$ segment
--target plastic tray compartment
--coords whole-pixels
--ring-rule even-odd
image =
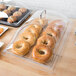
[[[32,10],[28,9],[27,10],[24,14],[23,12],[23,15],[19,18],[18,19],[16,22],[12,23],[7,22],[7,18],[3,19],[0,20],[0,24],[4,24],[9,26],[16,27],[20,26],[21,23],[31,14]],[[16,10],[17,12],[20,7],[15,6],[16,8],[17,9],[13,11],[9,16],[11,16]],[[7,8],[9,7],[8,5]]]
[[[23,60],[23,62],[21,62],[29,67],[31,67],[31,68],[35,70],[33,71],[42,71],[46,72],[51,73],[54,71],[55,64],[56,64],[59,57],[61,57],[61,55],[62,49],[65,47],[63,47],[69,33],[70,29],[70,23],[71,23],[68,18],[60,13],[58,13],[54,11],[45,10],[47,11],[46,16],[46,18],[50,21],[57,20],[55,19],[60,19],[64,21],[66,25],[65,24],[64,29],[60,38],[58,42],[57,42],[55,47],[53,51],[53,55],[51,59],[49,60],[50,61],[44,64],[39,63],[34,61],[31,56],[31,51],[33,50],[30,50],[30,51],[27,55],[22,57],[20,56],[18,56],[14,54],[11,52],[12,48],[10,49],[6,49],[10,47],[11,47],[13,43],[17,40],[18,40],[18,38],[21,32],[23,32],[24,28],[25,30],[29,24],[24,24],[24,26],[23,26],[18,30],[10,43],[2,53],[4,56],[7,56],[11,58],[11,56],[14,56],[18,58],[18,61]]]

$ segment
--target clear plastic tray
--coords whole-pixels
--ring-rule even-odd
[[[71,21],[65,16],[60,13],[53,11],[45,10],[47,11],[46,16],[46,17],[49,21],[50,22],[57,19],[60,19],[64,21],[66,25],[65,24],[64,29],[59,40],[60,41],[57,41],[56,45],[53,52],[53,55],[50,61],[44,64],[39,63],[34,61],[31,56],[31,49],[30,51],[27,55],[20,57],[22,56],[18,56],[12,53],[11,50],[13,50],[8,48],[12,48],[13,43],[17,40],[18,40],[18,36],[24,31],[24,29],[28,28],[26,27],[30,25],[28,24],[25,23],[21,28],[20,26],[20,28],[16,33],[11,42],[10,43],[2,53],[5,57],[6,56],[10,57],[10,55],[15,56],[19,58],[21,59],[19,60],[23,59],[24,61],[23,62],[24,64],[29,66],[30,67],[34,68],[34,69],[39,71],[40,70],[45,72],[52,73],[54,69],[55,65],[56,64],[59,57],[61,57],[61,53],[63,48],[64,48],[64,43],[66,43],[67,37],[69,34],[71,28],[70,23],[71,25]],[[37,18],[38,17],[34,15],[34,16],[31,17]],[[37,12],[36,13],[37,15]],[[7,54],[9,55],[6,55]]]

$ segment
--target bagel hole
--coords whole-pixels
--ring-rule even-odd
[[[28,40],[28,38],[23,36],[24,39]]]
[[[46,53],[42,50],[37,51],[42,55]]]
[[[18,48],[19,48],[23,47],[20,45],[15,46]]]
[[[38,25],[33,25],[34,28],[37,28]]]
[[[62,25],[58,25],[59,28],[62,28],[64,26]]]
[[[32,26],[36,28],[36,25],[34,25]]]
[[[46,45],[48,44],[47,41],[43,41],[42,43]]]
[[[48,33],[47,34],[47,35],[52,36],[52,34]]]

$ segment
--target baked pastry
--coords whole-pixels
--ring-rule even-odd
[[[7,9],[6,8],[5,4],[0,4],[0,11],[5,10],[3,9]]]
[[[29,28],[34,28],[40,33],[42,29],[42,26],[41,26],[37,24],[32,24],[27,28],[31,29]]]
[[[65,25],[65,23],[61,20],[55,20],[48,24],[50,27],[56,31],[59,31],[57,30],[62,31]]]
[[[44,35],[40,37],[37,41],[37,45],[44,45],[51,48],[52,49],[53,49],[55,45],[55,41],[54,38],[48,35]]]
[[[44,35],[48,35],[54,37],[54,38],[57,42],[60,36],[60,32],[58,31],[54,31],[54,29],[50,28],[52,29],[48,28],[41,34]]]
[[[13,11],[17,8],[13,6],[9,6],[8,9],[9,10],[12,12]]]
[[[34,60],[40,63],[44,63],[49,60],[49,59],[52,55],[53,54],[52,49],[49,49],[51,48],[44,46],[46,45],[37,45],[33,48],[32,52],[32,56]]]
[[[23,32],[30,32],[35,35],[36,38],[38,38],[39,34],[38,30],[35,28],[33,27],[29,28],[29,27]]]
[[[25,8],[21,8],[18,10],[22,13],[24,13],[28,10]]]
[[[31,46],[33,46],[35,43],[36,39],[35,35],[30,32],[24,32],[20,35],[20,39],[24,39],[23,40],[28,42],[30,45]]]
[[[44,18],[37,18],[33,20],[32,23],[41,25],[43,27],[47,24],[47,20]]]
[[[13,13],[13,16],[17,17],[21,17],[22,15],[22,13],[18,11],[17,11]]]
[[[0,28],[0,34],[5,30],[2,28]]]
[[[10,23],[12,23],[18,20],[17,19],[17,18],[13,16],[9,16],[11,17],[8,17],[7,21]]]
[[[20,40],[16,41],[13,45],[13,51],[12,52],[18,55],[24,55],[28,53],[29,51],[29,47],[30,49],[29,43],[24,41],[25,40]]]
[[[1,21],[3,18],[0,18]]]
[[[8,15],[10,15],[11,11],[7,9],[6,10],[2,11]]]

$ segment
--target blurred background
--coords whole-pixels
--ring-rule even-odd
[[[76,0],[3,0],[4,1],[8,4],[8,3],[13,5],[14,4],[18,6],[28,7],[32,9],[36,9],[37,8],[42,9],[40,8],[47,9],[58,11],[68,16],[68,17],[75,18],[76,18]],[[0,0],[1,2],[2,0]]]

